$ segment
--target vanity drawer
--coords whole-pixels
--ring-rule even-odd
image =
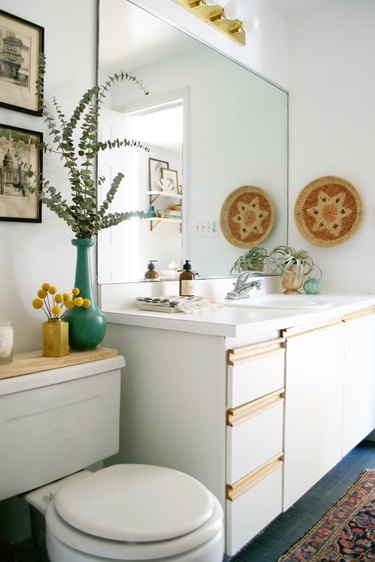
[[[284,405],[283,390],[276,392],[227,412],[227,483],[235,482],[281,452],[283,448],[283,421]]]
[[[279,339],[261,344],[257,344],[240,348],[228,350],[227,389],[227,403],[228,407],[233,408],[284,387],[284,366],[285,360],[284,337]]]
[[[226,541],[226,551],[227,555],[233,555],[275,518],[282,512],[282,470],[283,464],[281,456],[277,456],[255,471],[232,486],[227,486],[226,515],[227,520]]]

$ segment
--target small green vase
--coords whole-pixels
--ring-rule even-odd
[[[95,349],[101,342],[105,336],[106,326],[106,318],[97,305],[92,285],[90,258],[90,250],[95,244],[95,240],[90,238],[84,239],[73,239],[72,243],[77,249],[77,254],[75,278],[75,287],[80,288],[80,297],[90,299],[92,305],[88,308],[76,307],[71,309],[65,314],[64,318],[69,324],[69,345],[72,350],[85,351]]]

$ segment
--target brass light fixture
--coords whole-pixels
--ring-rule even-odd
[[[230,0],[224,8],[219,4],[212,1],[214,0],[173,0],[178,4],[182,6],[198,17],[225,34],[240,45],[245,47],[246,43],[246,32],[255,30],[258,25],[258,19],[254,16],[249,16],[241,21],[237,16],[239,11],[239,7],[236,0]]]

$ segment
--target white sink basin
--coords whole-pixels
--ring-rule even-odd
[[[332,303],[319,296],[300,294],[270,294],[264,296],[235,300],[224,299],[224,306],[234,307],[255,308],[277,309],[286,310],[297,310],[301,309],[318,310],[330,308]]]

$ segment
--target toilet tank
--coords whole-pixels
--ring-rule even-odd
[[[117,356],[112,358],[0,380],[0,500],[22,493],[73,473],[117,453],[119,446],[119,426],[121,369],[125,364],[124,357]]]

